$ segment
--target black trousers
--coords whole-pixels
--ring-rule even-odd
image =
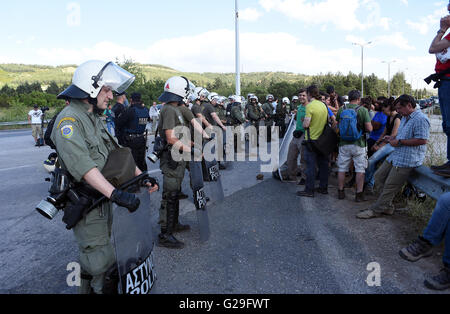
[[[146,141],[144,136],[138,137],[131,139],[126,136],[125,137],[124,146],[130,148],[132,152],[133,157],[137,166],[140,170],[144,172],[148,170],[146,160]]]

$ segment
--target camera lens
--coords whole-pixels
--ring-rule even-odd
[[[57,215],[58,211],[56,207],[53,204],[46,200],[42,200],[36,207],[36,210],[47,219],[51,220]]]
[[[158,157],[155,153],[152,153],[148,155],[148,159],[153,163],[156,163],[157,162],[159,158]]]

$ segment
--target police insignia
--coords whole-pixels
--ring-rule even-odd
[[[72,137],[73,133],[73,126],[69,125],[64,126],[61,130],[61,133],[64,138],[69,139]]]

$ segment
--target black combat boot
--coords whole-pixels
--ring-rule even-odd
[[[174,228],[174,224],[176,209],[176,205],[178,201],[177,198],[177,191],[167,201],[166,209],[167,227],[165,228],[161,228],[161,232],[158,237],[157,246],[175,249],[180,249],[184,247],[184,243],[178,240],[173,236]]]
[[[179,201],[177,201],[176,206],[174,222],[173,232],[180,232],[187,231],[191,229],[189,225],[185,225],[180,223],[179,220]]]

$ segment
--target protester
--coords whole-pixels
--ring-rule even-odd
[[[370,136],[367,142],[368,142],[368,154],[369,158],[371,157],[373,153],[372,148],[374,144],[378,141],[382,133],[384,132],[388,117],[382,112],[382,107],[381,109],[380,103],[377,102],[374,110],[375,114],[372,118],[372,124],[373,130],[370,134]],[[372,102],[370,98],[370,103]]]
[[[438,87],[439,100],[443,121],[443,130],[447,137],[447,162],[440,166],[431,166],[432,170],[443,171],[440,173],[435,173],[439,175],[450,173],[450,62],[446,62],[442,61],[438,58],[436,58],[436,64],[435,69],[437,78],[434,79],[437,81],[436,87]],[[450,26],[450,16],[446,16],[440,20],[440,28],[432,42],[429,49],[429,54],[435,54],[443,52],[450,48],[450,34],[445,35]],[[450,2],[447,8],[450,12]]]
[[[106,118],[106,122],[107,128],[109,133],[113,134],[112,132],[114,129],[115,128],[114,123],[113,114],[111,109],[111,105],[109,103],[108,106],[105,110],[103,114],[104,114]]]
[[[306,146],[302,145],[305,138],[305,130],[303,126],[304,119],[306,115],[306,108],[308,101],[307,96],[306,89],[301,89],[298,97],[299,101],[299,105],[296,109],[297,113],[296,118],[296,129],[293,135],[292,141],[289,146],[287,161],[289,178],[285,181],[292,182],[297,182],[298,164],[298,159],[300,154],[300,161],[301,179],[298,185],[304,185],[306,182],[306,163],[304,151]]]
[[[151,126],[151,132],[153,133],[157,132],[156,131],[159,119],[159,112],[160,112],[157,107],[157,103],[155,102],[154,101],[152,107],[150,107],[149,114]]]
[[[395,99],[391,98],[382,104],[382,112],[388,117],[389,117],[384,131],[381,135],[377,141],[372,147],[372,155],[369,159],[368,168],[366,171],[366,177],[365,181],[366,185],[365,190],[366,195],[373,195],[374,193],[373,189],[374,183],[374,173],[375,173],[377,164],[385,158],[395,150],[390,144],[385,141],[385,137],[388,136],[395,138],[397,136],[399,127],[401,122],[401,115],[396,112],[394,104],[394,100]]]
[[[379,196],[376,202],[367,209],[357,214],[357,218],[364,219],[376,218],[385,215],[393,215],[395,209],[392,204],[393,199],[407,181],[412,171],[423,164],[427,148],[426,146],[430,132],[430,123],[427,117],[420,111],[416,109],[416,103],[414,97],[407,95],[403,95],[395,100],[394,104],[397,112],[403,116],[399,130],[396,138],[387,136],[385,138],[395,150],[389,156],[375,174],[375,190],[380,192]]]
[[[307,88],[307,92],[308,104],[306,108],[306,114],[304,119],[303,126],[306,132],[305,138],[307,144],[304,150],[305,158],[307,166],[306,171],[306,185],[304,191],[298,191],[296,195],[303,197],[314,197],[314,192],[316,191],[322,194],[328,194],[328,175],[329,165],[328,157],[321,154],[316,151],[311,141],[317,140],[322,135],[325,125],[328,120],[328,111],[326,106],[320,100],[321,98],[319,90],[315,84]],[[316,169],[316,164],[318,165],[319,171],[320,185],[318,189],[315,189]]]
[[[361,99],[360,91],[354,90],[349,93],[349,100],[350,104],[345,106],[340,109],[337,115],[337,120],[339,125],[340,135],[339,152],[337,162],[337,166],[339,170],[338,175],[338,197],[340,200],[345,199],[345,192],[344,188],[345,182],[345,175],[349,170],[349,168],[352,160],[355,168],[356,192],[355,202],[361,202],[365,201],[363,191],[364,186],[365,170],[367,167],[367,145],[365,132],[372,132],[372,126],[369,114],[366,108],[360,105]]]
[[[429,289],[438,290],[444,290],[450,288],[450,193],[444,193],[439,199],[428,224],[422,235],[415,240],[408,246],[399,251],[400,256],[404,259],[411,262],[415,262],[422,258],[431,256],[433,247],[440,245],[443,240],[445,241],[445,249],[443,257],[443,261],[444,267],[438,274],[427,277],[424,283]]]
[[[38,139],[42,132],[42,118],[43,112],[38,108],[40,107],[36,104],[35,103],[33,110],[29,111],[28,116],[28,122],[31,126],[32,130],[32,135],[34,139],[35,143],[35,146],[39,146]]]

